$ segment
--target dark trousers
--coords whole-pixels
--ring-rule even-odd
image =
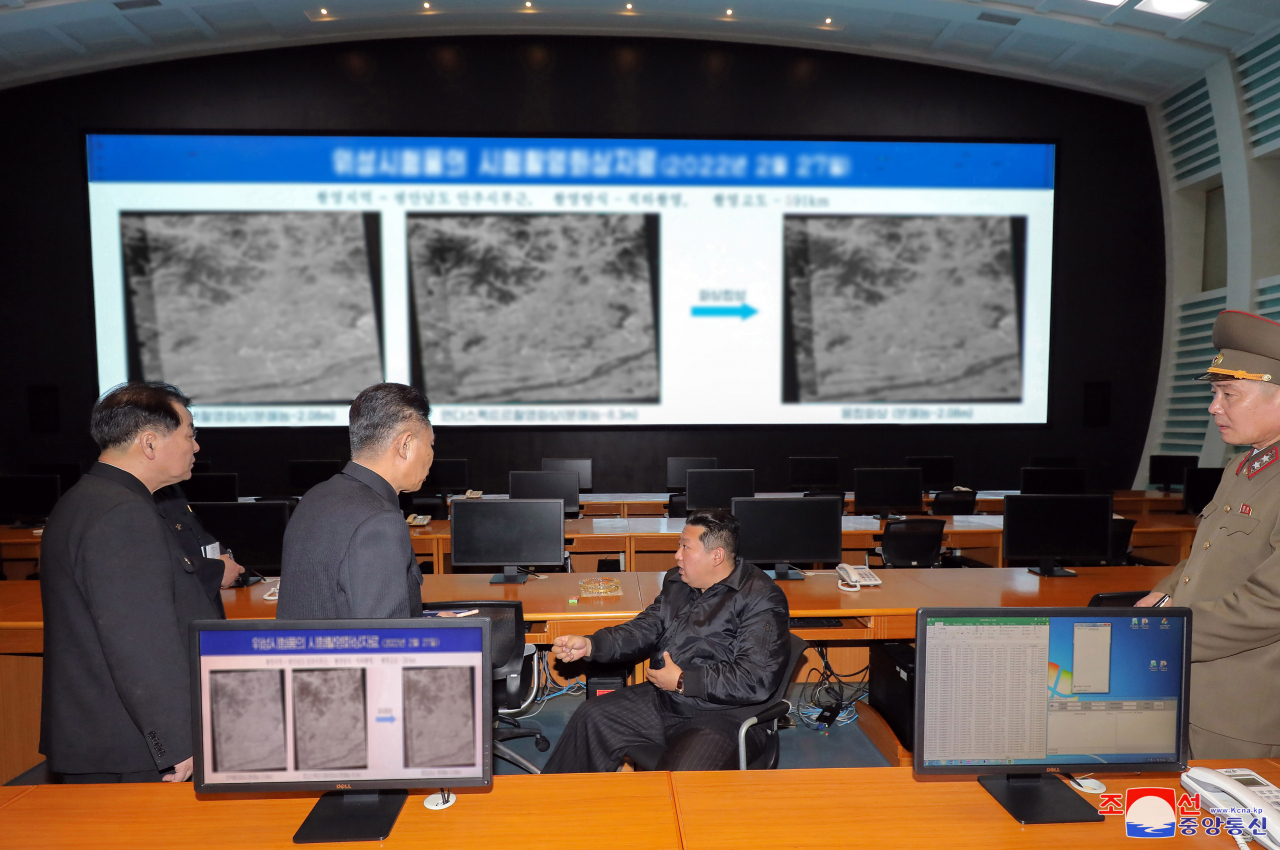
[[[616,771],[629,747],[645,744],[662,744],[668,749],[657,766],[659,770],[719,770],[735,768],[738,760],[737,722],[729,718],[710,716],[712,712],[681,713],[673,701],[650,682],[618,690],[589,700],[576,710],[543,769],[542,773],[575,773]],[[752,727],[747,736],[748,758],[754,758],[762,749],[765,737],[763,728]]]

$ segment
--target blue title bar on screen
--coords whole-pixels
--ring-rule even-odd
[[[159,135],[92,134],[87,137],[88,170],[90,182],[234,183],[388,183],[745,186],[860,188],[1053,189],[1055,145],[1014,143],[655,140]]]
[[[451,652],[481,652],[484,632],[481,628],[453,628],[375,629],[336,629],[332,630],[280,629],[214,630],[200,632],[200,652],[201,656],[222,655],[271,655]]]

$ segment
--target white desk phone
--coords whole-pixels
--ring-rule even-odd
[[[1236,838],[1256,842],[1268,850],[1280,850],[1280,789],[1253,771],[1243,768],[1231,768],[1216,770],[1204,767],[1193,767],[1181,775],[1181,786],[1192,794],[1199,794],[1201,810],[1207,813],[1214,808],[1244,808],[1262,810],[1260,815],[1240,815],[1246,825],[1255,817],[1266,819],[1266,835],[1252,835],[1246,832]]]
[[[838,589],[854,592],[859,591],[862,586],[873,586],[882,584],[882,580],[868,568],[864,566],[854,566],[842,563],[837,566],[838,580]]]

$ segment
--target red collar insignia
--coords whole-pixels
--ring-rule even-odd
[[[1276,446],[1272,446],[1262,453],[1252,456],[1245,461],[1241,466],[1243,469],[1247,463],[1247,476],[1250,480],[1263,470],[1273,464],[1280,455],[1280,451]]]
[[[1251,507],[1247,504],[1242,503],[1242,504],[1238,512],[1242,515],[1248,516],[1251,515]]]

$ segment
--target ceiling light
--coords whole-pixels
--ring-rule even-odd
[[[1139,10],[1167,17],[1182,19],[1191,18],[1209,4],[1200,0],[1142,0],[1135,8]]]
[[[825,19],[825,24],[829,25],[830,24],[832,23],[832,19],[828,17],[828,18]]]
[[[319,12],[323,15],[327,15],[329,13],[328,12],[327,8],[321,8]]]
[[[626,9],[628,10],[632,10],[633,6],[633,4],[629,3],[626,4]]]
[[[731,8],[726,10],[726,14],[727,16],[731,16],[733,15],[733,11]]]
[[[526,0],[525,4],[524,4],[526,8],[531,8],[532,4],[531,0]]]
[[[426,9],[430,9],[430,3],[428,2],[424,2],[423,7]]]

